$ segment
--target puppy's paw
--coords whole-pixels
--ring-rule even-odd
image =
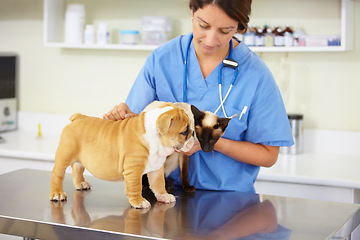
[[[167,194],[155,194],[156,197],[158,202],[168,203],[175,202],[176,200],[174,195],[166,193]]]
[[[75,185],[75,187],[76,189],[81,191],[82,190],[87,190],[91,189],[91,185],[87,182],[86,181],[82,182],[78,184]]]
[[[51,192],[50,195],[50,200],[53,201],[65,201],[67,200],[67,196],[65,192]]]
[[[140,209],[143,208],[149,208],[151,205],[146,199],[142,198],[138,200],[134,200],[130,201],[131,206],[134,208]]]

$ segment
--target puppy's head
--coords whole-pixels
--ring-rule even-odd
[[[186,141],[192,136],[192,132],[190,129],[190,123],[189,118],[183,110],[179,108],[174,106],[171,110],[165,112],[158,117],[156,124],[159,134],[161,144],[166,147],[172,147],[176,149],[181,149]]]
[[[195,106],[191,105],[191,110],[194,116],[195,124],[195,128],[196,136],[200,142],[201,148],[204,152],[209,152],[213,150],[216,143],[224,133],[225,130],[228,125],[230,118],[220,118],[213,113],[206,111],[199,111]]]

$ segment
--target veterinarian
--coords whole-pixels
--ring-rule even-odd
[[[126,102],[116,106],[103,117],[107,119],[117,120],[140,113],[146,105],[155,100],[170,102],[186,102],[194,105],[198,108],[213,112],[222,117],[238,114],[236,118],[232,119],[222,138],[215,144],[215,151],[206,153],[201,150],[199,144],[195,144],[190,152],[189,173],[190,184],[198,189],[240,191],[244,192],[255,192],[254,186],[260,167],[271,167],[277,160],[280,146],[291,146],[293,142],[288,119],[280,92],[271,73],[263,61],[242,42],[232,37],[237,32],[243,32],[247,30],[251,8],[251,0],[190,0],[190,4],[193,32],[176,38],[154,50],[147,59],[134,84],[127,98]],[[179,170],[175,170],[169,177],[181,186]],[[224,66],[223,60],[228,59],[229,66]]]

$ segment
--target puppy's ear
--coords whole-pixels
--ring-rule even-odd
[[[176,120],[176,116],[172,116],[172,114],[166,113],[162,113],[158,118],[156,122],[156,125],[160,135],[166,135],[168,132],[171,126],[177,122]]]
[[[195,125],[199,125],[201,124],[201,120],[204,118],[205,114],[206,113],[202,112],[193,105],[191,105],[191,110],[194,116],[195,124]]]
[[[225,131],[226,127],[227,127],[229,122],[231,119],[232,118],[218,118],[219,129],[220,128],[223,130],[221,131]]]

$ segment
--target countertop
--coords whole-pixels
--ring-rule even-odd
[[[319,130],[311,130],[305,129],[304,134],[304,153],[299,155],[289,155],[279,154],[278,160],[276,164],[270,168],[261,168],[258,178],[259,181],[268,181],[330,186],[360,189],[360,175],[357,170],[360,169],[360,149],[358,146],[360,142],[360,132],[350,132]],[[14,158],[26,160],[27,159],[42,161],[53,162],[62,129],[69,121],[69,115],[59,114],[25,112],[18,112],[19,125],[18,130],[9,132],[0,133],[0,135],[5,139],[5,143],[0,143],[0,158]],[[42,136],[38,138],[38,125],[41,124]]]
[[[48,197],[50,184],[51,173],[47,171],[33,170],[19,170],[14,172],[0,175],[0,233],[40,239],[214,239],[289,239],[293,240],[302,239],[344,239],[360,224],[360,205],[312,200],[260,195],[247,193],[206,191],[197,190],[193,195],[186,194],[177,189],[173,189],[176,199],[176,203],[170,204],[157,203],[150,191],[143,191],[143,196],[151,202],[151,208],[142,210],[131,208],[124,192],[125,186],[124,182],[109,182],[100,180],[90,176],[86,177],[93,187],[91,191],[76,191],[72,184],[71,175],[66,174],[64,184],[64,189],[68,194],[67,202],[54,203],[49,201]]]
[[[360,176],[359,172],[360,166],[360,155],[335,153],[328,154],[324,153],[304,153],[300,155],[289,155],[279,154],[278,160],[276,164],[270,168],[261,168],[260,172],[258,176],[258,180],[316,185],[343,187],[360,189]],[[55,152],[60,138],[60,132],[52,132],[44,133],[42,137],[37,137],[37,132],[25,129],[0,134],[6,142],[0,144],[0,157],[11,158],[29,159],[43,161],[54,161]]]

